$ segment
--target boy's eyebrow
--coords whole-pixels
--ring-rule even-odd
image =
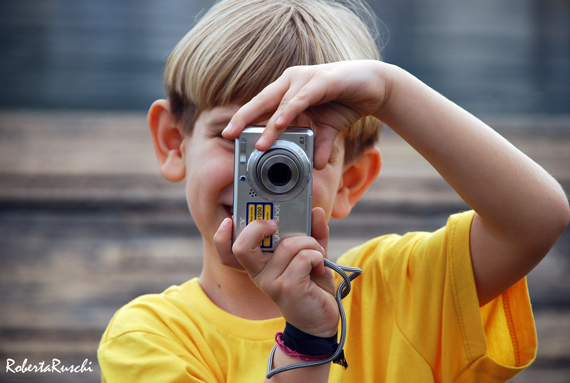
[[[207,123],[212,128],[218,128],[220,127],[224,128],[227,126],[230,121],[233,114],[231,115],[223,115],[216,117],[215,117]]]

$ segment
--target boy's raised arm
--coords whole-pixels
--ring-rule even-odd
[[[444,178],[476,213],[471,229],[470,240],[473,268],[480,305],[485,304],[503,292],[527,274],[539,263],[552,247],[568,224],[569,214],[568,202],[562,188],[546,171],[484,123],[431,89],[403,70],[391,67],[389,71],[389,95],[383,108],[376,116],[386,123],[427,159]]]
[[[383,121],[425,157],[476,213],[472,226],[470,242],[474,275],[480,304],[485,304],[503,292],[531,271],[549,251],[568,224],[570,214],[566,195],[556,180],[543,169],[484,123],[442,96],[402,69],[377,61],[352,61],[309,67],[292,67],[280,78],[237,112],[224,134],[228,138],[235,138],[245,125],[268,113],[273,113],[258,149],[268,149],[279,133],[303,113],[311,118],[316,134],[316,146],[315,167],[324,166],[330,154],[331,142],[338,133],[363,116],[372,115]]]

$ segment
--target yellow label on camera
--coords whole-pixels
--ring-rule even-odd
[[[248,213],[247,224],[255,220],[269,220],[273,219],[273,203],[247,203],[247,211]],[[272,248],[273,236],[271,236],[265,238],[260,245],[261,249]]]

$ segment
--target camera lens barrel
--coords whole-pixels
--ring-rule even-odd
[[[299,178],[299,167],[295,160],[296,158],[283,149],[276,149],[261,158],[258,167],[258,178],[266,189],[274,193],[280,194],[287,193],[295,187]]]
[[[248,177],[256,192],[268,200],[281,201],[292,199],[302,191],[310,179],[312,165],[304,151],[297,145],[289,141],[281,140],[277,140],[273,146],[266,152],[255,151],[250,157],[247,166]]]

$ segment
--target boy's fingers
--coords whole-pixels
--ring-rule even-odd
[[[326,85],[322,80],[310,73],[301,73],[293,75],[302,78],[297,86],[291,84],[281,101],[279,108],[279,112],[274,115],[276,128],[285,128],[309,108],[318,105],[330,100],[326,100]]]
[[[226,266],[241,270],[244,270],[243,266],[241,265],[232,252],[232,241],[233,227],[231,218],[226,218],[221,224],[214,236],[214,243],[221,263]]]
[[[256,150],[265,151],[269,149],[277,139],[280,134],[289,126],[293,125],[294,121],[305,110],[303,109],[297,113],[294,111],[287,113],[285,112],[289,105],[291,98],[295,98],[297,92],[297,88],[292,88],[289,82],[287,91],[283,95],[271,117],[266,123],[266,127],[261,136],[256,143]]]
[[[228,139],[233,139],[237,138],[243,129],[254,122],[259,121],[262,116],[272,116],[278,108],[288,88],[287,83],[284,79],[280,78],[268,86],[252,99],[241,107],[234,115],[227,126],[221,134]]]
[[[261,151],[268,150],[273,143],[282,132],[289,126],[293,125],[296,119],[311,106],[320,104],[323,94],[322,89],[311,84],[312,80],[312,74],[300,71],[302,72],[288,72],[284,77],[283,83],[288,86],[280,101],[276,111],[268,122],[265,130],[256,144],[256,148]]]
[[[267,237],[274,234],[277,228],[276,222],[269,220],[255,220],[246,226],[234,242],[231,250],[239,262],[248,273],[253,280],[265,267],[269,258],[271,257],[271,253],[266,253],[261,250],[260,243]]]
[[[286,238],[280,243],[274,253],[270,253],[265,269],[255,277],[251,277],[254,281],[266,294],[275,299],[287,289],[297,290],[303,287],[298,283],[308,277],[313,272],[317,275],[323,274],[324,270],[324,252],[321,245],[313,238],[308,236],[299,236]]]
[[[323,127],[318,129],[318,134],[315,135],[315,149],[313,161],[315,169],[319,170],[324,169],[329,161],[333,148],[336,137],[339,133],[339,131],[333,128],[329,127]]]
[[[297,281],[308,275],[313,273],[316,275],[322,275],[325,271],[324,267],[323,254],[320,249],[308,248],[306,249],[302,249],[295,253],[295,257],[291,260],[281,275],[282,278],[288,278],[291,280]]]
[[[331,95],[326,93],[327,87],[326,78],[313,76],[310,71],[304,71],[297,68],[289,68],[294,70],[288,70],[278,79],[269,85],[236,112],[223,132],[223,136],[228,139],[236,139],[246,126],[259,121],[261,117],[270,117],[263,132],[255,145],[256,149],[260,151],[267,151],[282,132],[289,126],[304,112],[309,108],[330,101]],[[315,132],[315,146],[314,165],[316,169],[323,169],[329,161],[335,139],[340,131],[330,126],[311,127]]]
[[[327,255],[328,249],[329,229],[328,225],[326,221],[326,216],[324,211],[321,207],[317,207],[312,209],[311,225],[311,236],[317,241]]]
[[[290,126],[299,115],[310,106],[316,103],[323,95],[319,92],[312,92],[310,87],[306,87],[311,78],[310,73],[294,71],[290,67],[282,76],[262,90],[259,94],[239,109],[234,115],[223,133],[224,137],[230,139],[235,139],[246,126],[254,121],[258,121],[261,116],[271,116],[267,122],[265,130],[256,144],[256,148],[261,151],[268,150],[283,130]]]

